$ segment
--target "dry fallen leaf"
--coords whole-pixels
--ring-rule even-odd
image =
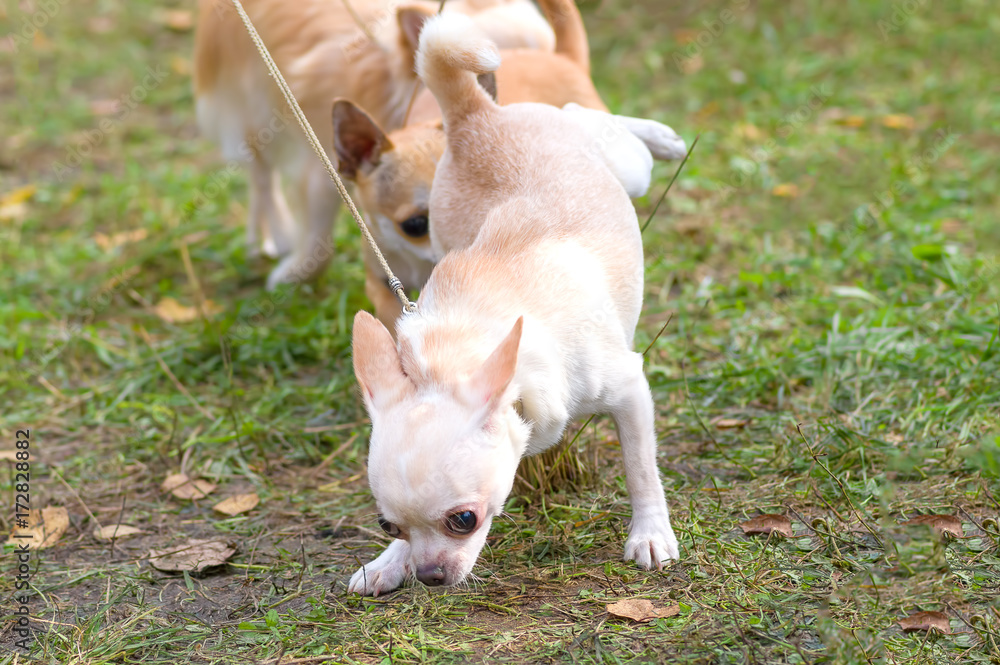
[[[37,30],[34,35],[32,42],[32,46],[35,51],[41,53],[46,53],[51,51],[53,45],[51,40],[47,38],[42,30]]]
[[[652,602],[646,599],[627,599],[606,605],[607,613],[620,618],[627,618],[639,622],[645,622],[657,618],[667,618],[679,614],[680,609],[678,604],[663,608],[656,608]]]
[[[681,28],[673,31],[674,37],[680,45],[685,45],[693,42],[697,39],[698,31],[690,29]]]
[[[106,34],[114,30],[116,26],[115,20],[109,16],[97,16],[88,20],[87,25],[90,32],[94,34]]]
[[[156,20],[163,25],[173,30],[180,32],[185,32],[191,30],[194,24],[192,11],[179,9],[177,10],[165,10],[157,12],[155,16]]]
[[[896,129],[905,129],[912,130],[915,126],[915,120],[910,116],[903,114],[889,114],[881,118],[881,124],[887,128]]]
[[[27,185],[11,191],[0,197],[0,221],[18,221],[22,219],[26,216],[28,211],[27,202],[35,193],[38,189],[33,185]]]
[[[741,523],[739,525],[746,535],[767,534],[775,532],[789,538],[793,537],[793,533],[790,521],[787,517],[777,514],[763,514]]]
[[[721,417],[713,419],[712,423],[719,429],[727,429],[742,428],[749,424],[750,419],[729,418]]]
[[[28,208],[27,204],[23,202],[22,202],[0,206],[0,221],[21,221],[28,215]]]
[[[209,482],[201,479],[193,480],[189,478],[186,474],[179,473],[168,476],[162,483],[161,488],[164,492],[169,492],[178,499],[200,499],[205,497],[210,493],[215,490],[216,486]]]
[[[181,304],[175,299],[171,297],[164,297],[153,309],[155,314],[164,321],[170,323],[185,323],[190,322],[198,318],[199,315],[197,307],[189,307]],[[223,308],[210,300],[205,300],[203,309],[205,316],[209,317],[221,312]]]
[[[950,623],[948,616],[940,612],[932,611],[926,611],[913,614],[897,621],[904,632],[926,632],[931,630],[935,630],[945,634],[951,634]]]
[[[16,456],[18,451],[13,449],[8,450],[0,450],[0,460],[19,461]]]
[[[940,230],[947,235],[954,235],[960,232],[964,229],[964,225],[961,220],[953,218],[948,218],[941,221]]]
[[[180,545],[160,550],[151,549],[148,555],[151,564],[154,568],[166,572],[200,572],[211,567],[222,565],[236,552],[236,548],[226,542],[207,539],[192,539]]]
[[[214,510],[229,516],[234,516],[249,511],[258,505],[259,501],[259,496],[255,493],[235,495],[224,500],[214,506]]]
[[[171,58],[170,67],[173,72],[181,76],[187,76],[191,74],[192,68],[192,63],[189,59],[179,56],[175,56]]]
[[[9,192],[0,197],[0,207],[7,205],[25,202],[33,197],[37,190],[36,185],[25,185]]]
[[[143,533],[142,529],[122,524],[110,525],[95,529],[93,533],[94,537],[99,540],[119,540],[132,535]]]
[[[108,251],[128,243],[138,242],[146,238],[148,234],[147,230],[141,228],[130,231],[124,231],[115,233],[110,236],[99,232],[95,233],[94,239],[99,248],[104,251]]]
[[[960,520],[956,516],[948,515],[929,514],[927,515],[919,515],[903,523],[903,525],[925,525],[929,526],[936,532],[941,535],[947,534],[957,538],[963,538],[965,534]]]
[[[53,546],[66,531],[69,525],[68,511],[63,507],[47,507],[39,511],[31,509],[26,519],[27,527],[15,527],[13,534],[5,544],[9,545],[24,544],[31,549],[45,549]]]
[[[91,101],[88,106],[91,113],[98,116],[106,116],[116,114],[120,107],[119,100],[111,98],[113,99],[100,99]]]
[[[752,124],[748,123],[741,123],[736,125],[734,129],[736,136],[755,142],[762,140],[763,134],[759,128]]]
[[[862,127],[866,121],[863,116],[855,115],[848,115],[848,116],[835,120],[836,124],[848,127],[855,128]]]
[[[775,186],[772,190],[772,195],[785,198],[796,198],[799,194],[799,189],[795,184],[789,183],[783,183]]]

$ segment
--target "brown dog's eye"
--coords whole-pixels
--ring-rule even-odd
[[[379,525],[385,533],[391,537],[396,538],[400,537],[400,531],[398,527],[384,519],[380,514],[378,520]]]
[[[404,233],[409,236],[415,238],[419,238],[428,235],[428,219],[427,215],[415,215],[402,222],[401,227]]]
[[[466,535],[472,532],[476,528],[477,520],[475,513],[468,511],[464,511],[451,514],[446,521],[447,528],[453,533],[460,535]]]

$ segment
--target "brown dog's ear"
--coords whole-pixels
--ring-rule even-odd
[[[386,327],[366,311],[359,311],[355,317],[352,335],[352,348],[354,371],[370,415],[374,417],[376,412],[405,397],[415,389],[408,377],[403,373],[395,343]]]
[[[359,170],[367,170],[378,165],[382,154],[393,147],[391,142],[375,121],[366,113],[352,102],[344,99],[336,99],[333,105],[332,114],[334,134],[334,147],[338,162],[338,171],[342,177],[354,180]]]
[[[400,30],[402,44],[411,54],[415,54],[419,47],[420,34],[425,22],[437,13],[430,9],[419,5],[408,5],[397,8],[397,20]]]
[[[498,102],[498,93],[496,76],[496,72],[489,72],[478,75],[477,79],[480,85],[490,96],[494,102]]]
[[[490,415],[499,407],[506,391],[514,376],[517,364],[518,352],[523,326],[523,317],[519,317],[512,329],[477,372],[469,380],[468,385],[472,398],[476,400],[476,406],[483,406],[485,414]]]

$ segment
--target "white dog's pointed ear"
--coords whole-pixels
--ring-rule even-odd
[[[359,311],[355,316],[352,339],[354,371],[370,415],[405,396],[414,388],[409,378],[403,373],[396,347],[391,335],[384,325],[366,311]]]
[[[471,378],[468,384],[472,395],[476,402],[476,406],[484,407],[486,414],[492,413],[499,407],[506,391],[515,374],[519,347],[523,325],[523,317],[519,317],[510,332],[494,351],[479,370]]]

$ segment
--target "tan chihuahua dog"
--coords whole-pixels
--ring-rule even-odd
[[[446,13],[427,22],[421,38],[417,70],[444,110],[447,147],[436,173],[430,203],[430,214],[446,228],[471,227],[478,231],[470,245],[460,247],[461,238],[442,238],[453,249],[437,264],[420,296],[416,312],[403,314],[396,324],[397,343],[383,325],[365,311],[356,315],[353,333],[354,368],[372,424],[368,470],[382,529],[395,539],[377,559],[355,572],[348,590],[374,596],[392,590],[412,575],[426,585],[455,585],[471,573],[494,517],[502,512],[520,459],[557,444],[570,421],[588,413],[609,413],[617,423],[633,516],[623,555],[647,570],[679,556],[657,467],[653,403],[640,354],[631,351],[643,295],[643,253],[637,216],[620,178],[603,160],[592,158],[593,134],[574,114],[541,104],[496,105],[477,82],[477,76],[495,70],[501,61],[497,50],[466,17]]]
[[[308,280],[321,272],[333,257],[331,231],[341,202],[338,194],[280,95],[229,0],[200,0],[194,62],[194,79],[198,121],[204,135],[218,143],[234,172],[240,163],[248,166],[250,200],[246,236],[248,252],[255,255],[262,242],[267,255],[284,258],[268,277],[267,287]],[[243,0],[243,4],[324,146],[333,146],[329,110],[336,97],[349,97],[365,107],[382,126],[392,129],[401,126],[415,86],[414,47],[405,37],[396,16],[408,15],[407,8],[429,14],[440,3],[415,0],[404,5],[395,0]],[[554,38],[550,27],[529,0],[451,0],[447,5],[450,12],[474,15],[477,25],[504,46],[552,49]]]
[[[390,265],[406,287],[420,289],[443,252],[432,244],[432,226],[429,222],[428,205],[435,170],[445,146],[440,107],[432,94],[426,88],[416,97],[406,127],[387,132],[374,117],[369,116],[355,100],[338,100],[333,107],[334,143],[340,174],[356,182],[359,198],[376,238]],[[573,0],[538,0],[555,33],[555,52],[524,49],[501,49],[501,64],[490,87],[499,103],[538,102],[560,107],[570,104],[608,112],[590,78],[589,51],[585,27]],[[608,142],[628,132],[642,139],[656,159],[677,159],[684,156],[685,143],[670,127],[648,120],[595,114],[592,121]],[[366,292],[380,321],[391,330],[400,311],[400,303],[387,285],[387,277],[365,246]],[[416,51],[422,24],[434,14],[416,6],[399,10],[403,34]],[[629,194],[634,197],[645,194],[649,179]]]

